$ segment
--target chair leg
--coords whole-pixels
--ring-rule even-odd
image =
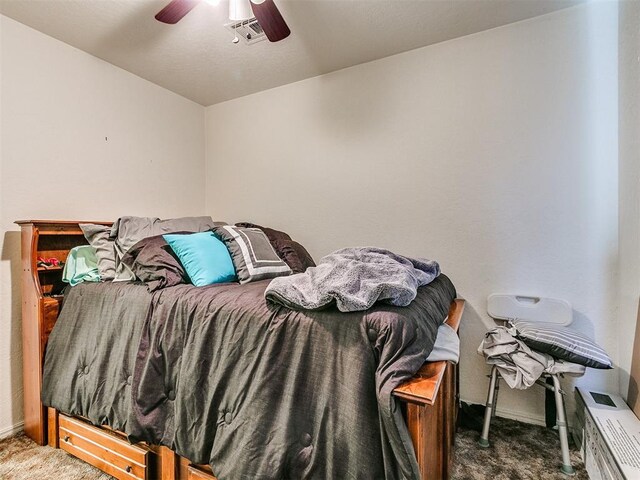
[[[500,387],[499,388],[500,380],[500,376],[498,375],[497,374],[496,379],[494,393],[492,412],[492,417],[493,419],[496,415],[498,400],[499,393]]]
[[[554,394],[555,398],[558,422],[557,423],[560,440],[562,457],[562,465],[561,469],[564,474],[569,475],[575,475],[575,471],[571,464],[568,442],[568,431],[566,419],[566,413],[564,403],[562,396],[560,383],[558,375],[551,375],[554,386]]]
[[[498,374],[497,367],[493,365],[491,373],[491,376],[486,406],[484,420],[482,432],[478,444],[482,447],[487,448],[489,445],[488,437],[492,415],[492,412],[494,408],[494,399],[496,391],[496,386]]]
[[[555,403],[555,396],[553,390],[553,381],[551,377],[547,376],[545,380],[545,385],[548,385],[549,387],[545,387],[545,424],[547,428],[556,428],[558,420],[557,415],[557,411]]]

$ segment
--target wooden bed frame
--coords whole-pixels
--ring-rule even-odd
[[[150,479],[175,480],[216,479],[208,466],[194,465],[168,448],[141,443],[132,446],[124,434],[111,430],[107,426],[97,427],[82,419],[68,416],[51,408],[45,408],[40,401],[44,355],[49,335],[58,317],[62,300],[62,267],[45,268],[37,265],[37,257],[54,258],[64,262],[71,247],[87,243],[78,223],[94,223],[111,226],[111,222],[91,222],[40,220],[25,220],[16,222],[22,229],[22,322],[24,401],[24,428],[27,435],[40,445],[61,448],[119,479]],[[432,362],[424,364],[414,377],[393,391],[401,401],[423,480],[436,480],[449,478],[458,408],[458,365],[446,362]],[[464,300],[457,299],[451,305],[447,322],[457,332],[464,307]]]

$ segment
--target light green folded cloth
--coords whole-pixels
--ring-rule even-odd
[[[63,272],[62,280],[72,286],[74,286],[82,282],[100,282],[100,277],[98,267],[98,262],[95,249],[89,245],[84,245],[72,248],[67,257]]]

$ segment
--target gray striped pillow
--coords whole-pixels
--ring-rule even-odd
[[[554,323],[536,322],[515,319],[510,321],[511,325],[517,330],[517,337],[534,350],[571,362],[594,368],[607,369],[613,368],[611,360],[605,351],[591,339],[572,329]]]
[[[218,226],[211,231],[224,242],[231,256],[239,282],[242,284],[254,281],[292,274],[290,267],[278,256],[265,233],[257,228],[247,228],[231,226]]]

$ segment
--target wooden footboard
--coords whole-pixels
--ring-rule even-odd
[[[51,408],[45,410],[40,401],[44,355],[49,334],[57,319],[61,302],[61,268],[48,268],[37,265],[37,257],[56,258],[63,262],[72,247],[86,243],[78,224],[83,222],[30,220],[17,222],[22,228],[23,361],[25,433],[37,443],[63,449],[119,479],[193,480],[214,478],[208,466],[193,465],[166,447],[129,444],[123,434],[64,415]],[[394,395],[404,404],[403,409],[423,480],[449,479],[458,406],[458,366],[447,362],[433,362],[424,364],[413,378],[394,390]],[[451,304],[447,322],[457,332],[464,307],[464,300],[457,299]],[[86,222],[108,225],[108,222]]]

